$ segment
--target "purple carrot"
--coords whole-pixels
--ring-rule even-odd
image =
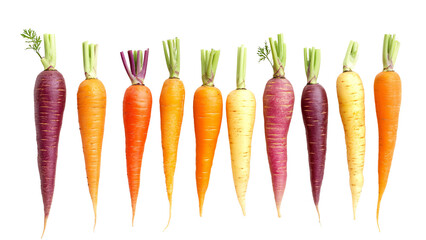
[[[41,58],[45,70],[38,75],[36,81],[34,91],[34,103],[35,117],[36,135],[38,154],[38,163],[41,185],[41,189],[44,207],[44,220],[43,237],[51,206],[55,184],[55,178],[58,149],[59,138],[66,98],[66,88],[64,79],[61,73],[55,70],[56,60],[55,37],[53,34],[44,34],[45,57]],[[41,57],[39,53],[41,40],[32,29],[24,30],[23,36],[29,45],[27,49],[33,49]]]
[[[272,65],[274,72],[273,78],[268,81],[265,88],[263,98],[263,103],[264,121],[266,144],[269,163],[276,206],[279,218],[281,217],[280,208],[286,184],[287,176],[287,136],[293,112],[294,100],[294,92],[291,83],[286,79],[284,70],[286,61],[286,46],[283,40],[283,34],[278,34],[278,42],[269,37],[270,49],[265,41],[265,48],[259,48],[258,53],[260,60],[267,59]],[[269,60],[268,55],[271,50],[272,52],[273,63]]]
[[[318,206],[320,195],[321,186],[323,178],[326,154],[327,135],[328,113],[328,104],[326,92],[322,86],[317,83],[317,79],[320,65],[320,50],[315,48],[309,49],[309,60],[307,54],[307,48],[304,49],[305,67],[308,82],[303,91],[301,105],[303,118],[306,131],[307,145],[309,158],[310,176],[313,198],[318,214],[320,220],[320,216]]]

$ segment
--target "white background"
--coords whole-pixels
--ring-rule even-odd
[[[26,46],[20,35],[22,29],[31,27],[39,33],[55,33],[57,41],[57,69],[64,75],[67,86],[67,100],[60,142],[55,194],[44,239],[239,239],[309,239],[388,239],[392,237],[418,239],[424,237],[426,201],[424,170],[426,163],[422,150],[424,146],[421,136],[424,132],[423,82],[424,60],[422,47],[426,36],[423,29],[426,18],[419,1],[233,1],[118,1],[114,4],[79,0],[63,2],[40,1],[10,1],[0,9],[2,55],[0,61],[2,71],[0,93],[0,239],[39,239],[43,225],[43,209],[39,183],[34,123],[33,96],[34,80],[43,67],[34,52],[23,50]],[[201,84],[200,49],[220,48],[221,52],[215,83],[225,97],[235,86],[237,47],[244,43],[248,49],[246,85],[256,95],[257,105],[249,183],[247,195],[247,216],[243,218],[235,193],[232,177],[225,113],[202,217],[198,217],[198,204],[195,181],[195,143],[192,112],[193,93]],[[282,32],[287,46],[286,76],[293,84],[296,100],[288,140],[288,180],[282,206],[282,219],[276,213],[265,146],[262,110],[262,96],[265,83],[273,74],[267,62],[258,63],[257,50],[267,38]],[[131,227],[131,210],[125,163],[122,99],[125,90],[130,84],[118,54],[122,50],[151,48],[146,81],[153,94],[152,116],[142,167],[142,177],[135,226]],[[81,44],[85,40],[99,44],[98,76],[107,89],[107,110],[100,183],[97,228],[93,233],[93,212],[88,190],[77,116],[76,94],[79,83],[84,79]],[[342,63],[349,40],[357,40],[360,45],[358,63],[355,68],[364,81],[366,114],[367,144],[364,173],[365,182],[357,213],[357,221],[353,220],[343,129],[338,111],[335,82],[342,69]],[[388,185],[382,203],[380,223],[383,232],[378,232],[375,220],[377,193],[377,128],[373,90],[374,76],[382,70],[382,42],[384,33],[396,33],[401,46],[395,68],[402,78],[402,102],[397,144]],[[312,46],[322,49],[322,55],[319,81],[327,91],[329,100],[329,126],[327,159],[320,203],[322,226],[318,221],[311,194],[304,127],[300,109],[300,96],[306,81],[303,64],[303,48]],[[163,81],[168,77],[161,41],[176,36],[181,38],[181,77],[186,89],[185,109],[176,170],[172,221],[167,231],[163,232],[168,216],[168,207],[162,162],[158,101]]]

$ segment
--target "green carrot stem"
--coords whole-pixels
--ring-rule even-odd
[[[44,58],[41,58],[41,61],[45,69],[54,69],[56,65],[56,44],[55,35],[53,34],[44,34],[43,36],[44,40],[45,56]]]
[[[319,72],[320,66],[320,62],[321,56],[320,49],[315,49],[314,47],[309,49],[309,55],[307,49],[308,48],[304,48],[304,56],[305,70],[308,82],[308,84],[317,84],[317,80]]]
[[[29,45],[26,49],[31,49],[35,51],[36,53],[40,58],[42,63],[45,70],[54,70],[56,65],[56,44],[55,35],[53,34],[44,34],[43,36],[45,52],[45,57],[42,57],[39,51],[40,51],[40,46],[42,42],[42,41],[35,31],[31,29],[24,29],[23,33],[21,35],[25,40],[26,38],[25,42]]]
[[[216,72],[217,67],[220,53],[220,52],[221,51],[212,49],[211,51],[205,50],[201,50],[201,58],[202,72],[202,76],[203,86],[214,86],[214,79]]]
[[[384,38],[383,51],[383,71],[393,71],[394,65],[395,64],[400,45],[399,40],[398,42],[395,38],[395,33],[393,36],[390,34],[385,34]]]
[[[274,77],[283,78],[285,77],[285,73],[284,70],[286,62],[286,45],[284,42],[283,38],[283,34],[278,34],[278,41],[272,41],[272,38],[269,38],[274,63],[273,67],[274,71]]]
[[[165,41],[163,41],[163,48],[166,60],[166,63],[170,74],[169,78],[179,78],[180,66],[180,40],[176,37],[175,39],[171,39],[167,40],[167,47]]]
[[[84,68],[86,79],[92,79],[97,78],[97,71],[96,73],[97,67],[97,59],[98,45],[96,44],[90,44],[89,45],[87,41],[83,43],[83,58]]]
[[[244,47],[244,45],[240,45],[242,46],[238,48],[237,67],[237,89],[245,89],[245,84],[246,68],[246,64],[247,48]]]
[[[355,65],[357,61],[358,57],[358,43],[354,41],[350,41],[343,63],[343,72],[352,71],[352,69]]]

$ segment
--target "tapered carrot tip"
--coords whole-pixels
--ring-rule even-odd
[[[242,209],[243,215],[246,216],[246,211],[245,206],[242,205],[241,207]]]
[[[280,217],[281,219],[280,205],[281,204],[277,204],[276,206],[279,219]]]
[[[95,213],[94,216],[95,214],[94,219],[94,224],[93,231],[95,231],[95,229],[97,221],[97,212],[95,209]]]
[[[377,226],[380,233],[381,229],[380,231],[379,221],[379,216],[380,204],[380,200],[378,201],[377,210],[376,216]]]
[[[199,197],[199,212],[201,218],[202,216],[203,208],[204,200],[204,196],[202,193]]]
[[[43,231],[41,237],[42,238],[43,238],[45,231],[48,217],[49,216],[45,216],[44,219],[44,226]]]
[[[321,224],[320,214],[319,210],[318,205],[316,205],[316,208],[318,215],[320,226]]]
[[[132,227],[134,227],[134,216],[135,216],[133,212],[132,219]]]
[[[168,222],[166,226],[163,231],[164,232],[168,227],[170,223],[171,219],[171,214],[172,204],[170,200],[169,211],[169,217]]]

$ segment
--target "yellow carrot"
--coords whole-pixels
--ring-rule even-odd
[[[364,90],[362,81],[360,77],[357,73],[352,71],[352,68],[355,64],[357,59],[358,43],[351,41],[348,48],[343,65],[344,72],[339,75],[336,84],[341,118],[344,127],[347,152],[347,157],[350,179],[350,185],[352,196],[353,214],[355,219],[357,206],[361,193],[364,181],[363,172],[365,152],[365,118],[364,95]]]
[[[254,94],[245,88],[246,56],[246,48],[242,46],[238,48],[237,81],[237,89],[232,91],[228,96],[226,102],[226,111],[230,146],[232,167],[234,183],[238,199],[244,215],[246,214],[245,207],[245,198],[249,177],[250,165],[251,145],[253,129],[255,117],[255,112],[256,104]]]

